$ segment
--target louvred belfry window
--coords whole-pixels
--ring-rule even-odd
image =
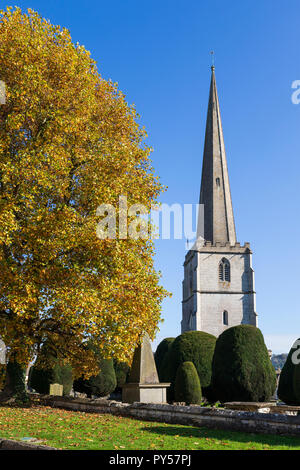
[[[219,280],[222,281],[230,282],[230,277],[231,279],[230,272],[230,265],[229,261],[225,258],[223,258],[220,263],[219,266]]]

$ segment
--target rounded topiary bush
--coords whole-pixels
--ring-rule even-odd
[[[73,382],[73,376],[72,369],[70,365],[62,365],[57,362],[52,368],[43,368],[39,365],[33,366],[30,369],[28,380],[28,386],[32,389],[39,393],[44,394],[48,394],[50,389],[50,384],[57,383],[63,385],[63,395],[68,396],[72,388]]]
[[[165,377],[164,368],[163,363],[164,365],[164,360],[170,350],[171,346],[175,339],[176,338],[170,337],[162,340],[158,346],[154,355],[157,370],[160,382],[166,381]]]
[[[176,402],[184,402],[188,405],[193,404],[201,404],[201,397],[202,399],[200,380],[196,369],[193,363],[189,361],[185,361],[179,366],[176,374],[174,392]]]
[[[165,380],[172,383],[171,384],[169,396],[172,400],[174,396],[174,387],[177,370],[180,365],[184,362],[192,362],[194,365],[197,371],[201,385],[203,395],[210,400],[211,390],[212,360],[216,341],[216,337],[205,332],[199,331],[190,331],[182,334],[176,338],[172,344],[169,352],[165,358],[163,366],[165,373]]]
[[[88,379],[81,377],[73,382],[73,390],[82,393],[86,393],[88,397],[91,397],[92,395],[100,397],[106,396],[115,390],[117,385],[117,381],[112,358],[108,359],[104,359],[101,355],[100,351],[97,345],[90,341],[87,346],[94,353],[99,369],[99,374],[92,376]]]
[[[275,370],[270,360],[263,336],[260,330],[254,326],[250,325],[239,325],[227,329],[221,334],[217,340],[213,358],[212,375],[212,384],[214,396],[222,402],[235,401],[266,401],[270,399],[274,393],[276,388],[276,377]]]
[[[86,393],[88,397],[94,396],[103,397],[108,395],[116,389],[117,382],[112,359],[98,359],[98,363],[100,371],[96,376],[92,376],[88,379],[85,379],[82,377],[74,381],[73,387],[75,391],[82,393]]]
[[[289,405],[300,405],[300,354],[299,350],[300,342],[300,338],[294,342],[294,343],[289,353],[280,375],[278,389],[278,395],[279,399]]]

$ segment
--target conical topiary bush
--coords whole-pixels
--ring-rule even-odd
[[[196,369],[193,363],[189,361],[181,363],[178,369],[176,374],[175,385],[175,402],[184,402],[188,405],[193,404],[201,404],[202,395],[201,391],[201,387],[199,377]]]
[[[82,376],[75,380],[74,379],[73,387],[74,391],[82,393],[86,393],[89,398],[93,395],[103,397],[108,395],[115,390],[117,385],[117,381],[112,358],[108,359],[104,359],[101,354],[99,347],[90,340],[87,347],[93,351],[97,360],[99,368],[99,372],[96,376],[92,376],[87,379]]]
[[[188,331],[178,336],[173,342],[169,351],[164,359],[162,367],[165,381],[171,383],[168,395],[172,401],[174,398],[174,387],[177,370],[180,365],[184,362],[189,361],[193,363],[197,371],[201,385],[203,395],[210,400],[211,392],[211,385],[212,363],[213,355],[216,342],[216,337],[205,332],[199,331]]]

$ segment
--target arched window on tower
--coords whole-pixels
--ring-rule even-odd
[[[225,311],[223,313],[223,323],[224,325],[228,325],[228,313],[229,312]]]
[[[230,265],[229,261],[225,258],[223,258],[220,263],[219,266],[219,280],[222,281],[230,282],[230,277],[231,279],[230,272]]]

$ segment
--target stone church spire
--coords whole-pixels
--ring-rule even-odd
[[[197,233],[197,239],[194,245],[185,255],[183,288],[182,293],[182,311],[181,332],[190,331],[203,331],[218,337],[226,329],[236,325],[245,324],[257,326],[256,300],[254,271],[252,267],[252,253],[249,243],[239,244],[236,240],[236,236],[223,135],[214,69],[212,65],[211,82],[207,116],[200,199],[200,203],[204,205],[204,225],[202,206],[199,211]]]
[[[219,104],[215,77],[214,66],[212,68],[210,90],[207,116],[205,140],[202,171],[202,175],[200,195],[200,204],[204,204],[204,239],[211,242],[214,246],[215,242],[228,243],[235,246],[236,240],[236,235],[232,204],[229,181],[223,134]]]

